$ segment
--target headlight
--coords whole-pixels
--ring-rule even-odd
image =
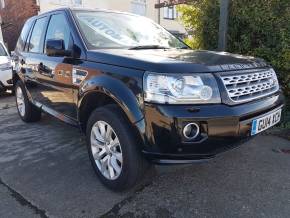
[[[148,72],[146,72],[144,76],[144,86],[145,94],[144,98],[146,102],[152,102],[166,104],[200,104],[217,103],[221,103],[220,95],[217,83],[215,79],[212,74],[205,73],[203,74],[191,74],[187,75],[169,74],[163,74]]]

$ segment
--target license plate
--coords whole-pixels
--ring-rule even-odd
[[[280,122],[281,116],[281,114],[282,110],[280,109],[275,111],[260,118],[253,120],[252,123],[251,135],[255,135],[271,127]]]

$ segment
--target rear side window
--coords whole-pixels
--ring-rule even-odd
[[[29,46],[29,52],[38,53],[43,53],[43,36],[45,32],[46,23],[47,17],[45,17],[37,20],[33,28],[32,34],[31,34]]]
[[[70,32],[69,25],[64,14],[55,14],[57,15],[52,15],[48,26],[46,38],[45,42],[48,40],[54,39],[57,40],[63,40],[64,42],[65,49],[68,50],[70,39]]]
[[[24,25],[24,26],[21,33],[16,46],[16,50],[21,51],[25,50],[24,49],[25,44],[28,36],[28,34],[31,28],[33,22],[32,20],[28,20]]]

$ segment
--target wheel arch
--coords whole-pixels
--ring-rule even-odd
[[[17,74],[15,70],[12,71],[12,78],[14,87],[15,85],[19,79],[20,80],[21,80],[19,75]]]
[[[138,102],[137,98],[131,90],[123,83],[117,79],[111,78],[105,76],[101,76],[85,82],[80,88],[80,91],[78,105],[78,119],[80,123],[82,130],[85,130],[87,121],[92,111],[99,107],[109,104],[114,104],[119,107],[124,115],[127,119],[130,124],[134,126],[139,121],[143,119],[142,103]]]

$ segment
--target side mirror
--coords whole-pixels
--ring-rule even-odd
[[[64,40],[60,39],[50,39],[46,41],[46,54],[49,56],[56,56],[60,57],[69,56],[71,55],[71,52],[66,50],[65,51],[65,47]]]

